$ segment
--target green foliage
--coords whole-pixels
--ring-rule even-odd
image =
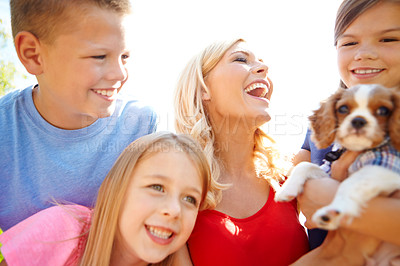
[[[0,59],[0,96],[4,95],[7,91],[15,88],[14,81],[16,70],[15,65],[11,62],[6,61],[2,59]],[[11,37],[6,31],[3,25],[3,22],[0,18],[0,49],[6,48],[5,47],[7,42]]]

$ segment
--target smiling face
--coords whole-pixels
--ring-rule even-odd
[[[215,67],[205,78],[205,82],[210,92],[203,94],[203,100],[206,106],[209,114],[214,122],[226,118],[241,119],[250,120],[253,126],[257,127],[270,120],[267,110],[272,92],[272,82],[267,78],[268,68],[248,47],[245,42],[238,42],[229,49]]]
[[[129,54],[126,41],[125,30],[126,17],[111,11],[92,6],[88,6],[84,12],[78,11],[74,17],[63,27],[71,27],[51,43],[41,42],[41,52],[40,57],[43,67],[43,72],[37,76],[40,88],[34,92],[34,103],[41,115],[50,123],[58,127],[66,129],[74,129],[86,127],[92,123],[98,118],[110,116],[115,108],[116,97],[127,78],[127,72],[126,65]]]
[[[194,226],[202,195],[203,180],[194,164],[184,152],[171,148],[164,152],[159,152],[141,160],[136,166],[127,190],[126,199],[121,211],[119,222],[119,231],[116,237],[115,245],[119,250],[118,254],[123,254],[127,257],[131,257],[131,261],[143,261],[153,263],[160,261],[183,246],[189,237]]]
[[[397,86],[400,86],[400,4],[385,1],[377,4],[363,13],[353,22],[350,25],[338,39],[337,47],[339,72],[344,83],[349,87],[359,84],[370,84],[375,83],[383,85],[389,88]]]

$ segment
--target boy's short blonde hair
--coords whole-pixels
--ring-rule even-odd
[[[10,5],[12,32],[14,38],[19,32],[24,31],[30,32],[43,41],[50,43],[54,41],[59,31],[67,31],[71,18],[79,12],[83,12],[83,15],[87,7],[94,6],[115,12],[121,15],[125,15],[131,13],[131,7],[130,0],[10,0]]]

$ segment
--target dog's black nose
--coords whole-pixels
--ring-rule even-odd
[[[360,117],[357,117],[353,119],[351,123],[352,125],[355,129],[359,129],[366,125],[367,123],[367,122],[364,118]]]

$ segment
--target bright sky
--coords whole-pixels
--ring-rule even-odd
[[[133,0],[134,13],[132,25],[133,43],[129,79],[125,86],[126,92],[148,102],[156,108],[160,115],[159,130],[173,130],[172,94],[178,77],[186,62],[201,49],[214,40],[232,36],[244,38],[269,67],[269,75],[274,83],[274,92],[271,103],[272,121],[266,125],[267,132],[275,138],[286,151],[296,152],[303,142],[307,126],[307,117],[313,109],[318,108],[318,103],[336,90],[339,80],[336,63],[336,53],[333,43],[333,30],[336,11],[342,0],[289,0],[283,1],[269,0]],[[0,18],[9,23],[9,0],[0,0]],[[13,49],[9,47],[0,49],[0,58],[11,53],[11,58],[25,74],[24,70],[20,65]],[[31,78],[27,80],[17,80],[17,87],[27,86],[35,80]]]

